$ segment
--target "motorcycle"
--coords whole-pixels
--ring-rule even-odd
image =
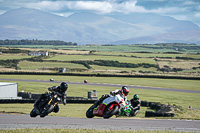
[[[57,97],[59,96],[55,93],[57,92],[52,92],[45,94],[46,95],[46,99],[41,99],[41,101],[38,106],[39,107],[39,111],[36,111],[36,110],[34,107],[30,113],[31,118],[32,117],[37,117],[35,116],[40,115],[40,117],[44,117],[46,116],[53,111],[55,106],[57,105],[59,101],[61,101],[60,97]]]
[[[125,103],[124,98],[123,98],[118,94],[114,96],[110,96],[103,100],[101,103],[97,104],[96,103],[89,108],[86,112],[86,117],[89,118],[93,118],[94,116],[103,117],[105,119],[107,119],[113,116],[113,115],[117,115],[119,113],[120,109],[125,107],[126,104]]]
[[[125,106],[125,108],[122,108],[120,113],[119,116],[131,116],[131,113],[133,108],[132,108],[130,103],[128,102]]]

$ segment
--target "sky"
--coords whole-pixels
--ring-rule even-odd
[[[114,14],[121,13],[128,14],[137,12],[144,13],[154,13],[166,16],[170,16],[178,20],[185,20],[190,21],[200,26],[200,0],[0,0],[0,14],[2,14],[9,10],[16,9],[22,7],[38,9],[47,12],[58,15],[67,17],[68,16],[75,12],[88,11],[99,14]]]

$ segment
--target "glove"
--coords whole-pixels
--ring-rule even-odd
[[[51,91],[54,89],[51,87],[49,87],[48,90]]]
[[[128,112],[125,112],[126,117],[127,116],[130,116]]]
[[[131,106],[129,107],[133,110],[135,109]]]

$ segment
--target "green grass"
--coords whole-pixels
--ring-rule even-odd
[[[130,68],[116,67],[103,66],[93,65],[89,65],[93,68],[92,69],[91,71],[95,70],[93,71],[99,71],[100,70],[106,73],[106,71],[112,72],[113,70],[113,73],[116,73],[116,71],[120,71],[118,72],[122,71],[126,71],[130,73],[133,71],[136,71],[137,72],[141,70],[144,71],[149,71],[156,72],[157,68],[152,68],[154,67],[148,68],[139,67],[137,68]]]
[[[199,90],[200,92],[200,81],[198,80],[192,80],[174,79],[169,79],[151,78],[128,78],[122,77],[124,78],[118,77],[94,77],[88,76],[90,77],[84,76],[63,76],[45,75],[4,75],[0,75],[0,79],[24,79],[43,80],[48,80],[51,78],[52,78],[56,81],[65,81],[82,82],[86,79],[89,81],[87,82],[98,83],[104,83],[115,84],[134,85],[146,86],[159,87],[175,89],[195,90]],[[53,83],[49,83],[47,84],[51,84]]]
[[[200,46],[196,45],[190,45],[192,44],[184,45],[180,45],[182,46],[175,44],[177,45],[172,44],[167,46],[155,45],[146,45],[143,44],[139,45],[112,45],[106,46],[102,45],[84,46],[86,45],[78,46],[67,46],[61,45],[63,46],[47,45],[5,45],[1,47],[6,47],[31,48],[35,48],[52,49],[62,49],[77,50],[81,50],[86,51],[84,50],[93,51],[110,52],[147,52],[161,53],[166,52],[173,52],[190,53],[197,53],[199,52],[199,48]],[[178,46],[181,51],[178,51],[176,50]],[[188,48],[189,47],[191,48]]]
[[[121,56],[130,57],[132,56],[137,57],[148,58],[152,58],[159,57],[157,58],[162,57],[169,57],[174,58],[178,56],[182,57],[182,56],[186,54],[170,54],[158,53],[136,53],[120,52],[96,52],[93,54],[100,55],[110,55],[114,56],[113,55],[117,56]],[[192,57],[200,58],[198,55],[192,55]],[[187,54],[185,55],[187,55],[190,56]]]
[[[18,65],[21,69],[26,70],[35,70],[39,69],[52,68],[60,68],[62,67],[68,69],[87,69],[87,68],[80,64],[68,63],[52,62],[35,62],[25,61],[21,61]]]
[[[122,131],[120,130],[104,130],[88,129],[15,129],[13,130],[0,130],[0,133],[36,133],[34,132],[41,133],[122,133]],[[125,131],[123,129],[123,133],[187,133],[185,132],[176,131],[156,130],[157,131],[153,130],[141,130],[127,131],[129,130]]]
[[[19,54],[0,54],[0,60],[8,60],[19,59],[30,58],[34,56],[31,56]]]
[[[179,106],[183,107],[184,111],[177,114],[175,118],[188,119],[200,119],[200,111],[190,110],[188,108],[190,105],[194,108],[200,108],[199,102],[200,100],[199,94],[191,93],[176,92],[164,91],[148,90],[133,88],[131,88],[128,97],[129,101],[134,94],[138,94],[143,102],[144,101],[155,102],[159,102],[163,104],[167,104]],[[195,80],[185,80],[153,79],[148,79],[126,78],[105,78],[93,77],[61,76],[53,76],[54,80],[66,81],[72,81],[81,82],[85,79],[89,78],[89,82],[93,81],[97,83],[99,82],[110,83],[116,83],[114,84],[121,83],[125,82],[131,84],[136,83],[136,81],[141,81],[138,83],[144,83],[149,86],[153,85],[153,80],[155,83],[159,81],[163,83],[162,85],[163,87],[169,85],[176,86],[180,87],[180,85],[185,86],[185,89],[189,90],[193,90],[192,86],[196,87],[199,91],[199,81]],[[94,90],[98,91],[98,98],[103,94],[107,94],[111,91],[117,89],[121,89],[117,87],[95,86],[81,85],[77,85],[69,84],[69,88],[67,92],[67,96],[72,96],[83,97],[87,98],[87,92]],[[83,105],[79,104],[69,104],[66,106],[61,105],[61,111],[57,114],[52,113],[51,115],[67,116],[74,117],[85,117],[85,111],[89,108],[90,104]],[[19,91],[23,90],[26,92],[38,93],[42,93],[46,92],[48,87],[54,86],[59,84],[52,82],[47,83],[25,82],[18,82]],[[4,75],[8,78],[34,79],[41,80],[47,80],[51,77],[45,76],[34,76],[28,75],[30,76],[23,75],[19,76],[15,75]],[[9,104],[12,108],[9,110],[3,110],[8,112],[14,110],[18,112],[23,112],[24,107],[21,107],[17,104],[18,107],[13,107],[14,106]],[[142,107],[137,117],[144,117],[145,112],[148,108]],[[31,107],[26,109],[25,113],[29,113],[33,105],[29,104]],[[1,109],[6,109],[5,104],[0,105],[1,111],[4,111]],[[74,115],[74,113],[70,113],[72,108],[79,114]],[[0,78],[5,78],[2,74]],[[19,108],[19,110],[16,109]]]
[[[132,63],[136,64],[139,63],[143,63],[156,64],[154,60],[149,58],[136,58],[126,57],[110,56],[106,56],[90,55],[57,55],[50,58],[44,60],[51,60],[66,61],[81,60],[110,60],[117,61],[125,63]]]

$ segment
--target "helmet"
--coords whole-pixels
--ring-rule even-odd
[[[136,93],[133,97],[134,100],[138,100],[139,98],[139,97]]]
[[[127,86],[122,86],[121,90],[124,95],[127,96],[129,92],[129,90]]]
[[[65,92],[68,88],[68,84],[66,82],[62,82],[60,85],[60,88],[62,92]]]

